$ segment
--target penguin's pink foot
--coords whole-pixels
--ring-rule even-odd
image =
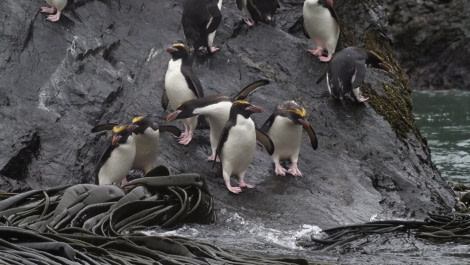
[[[323,50],[320,48],[313,50],[307,50],[308,52],[317,57],[321,57],[323,53]]]
[[[210,48],[211,53],[213,53],[219,50],[221,48],[214,47],[214,46]]]
[[[215,152],[213,152],[212,155],[207,158],[207,161],[214,161],[215,157]],[[220,158],[219,160],[218,156],[215,162],[220,162]]]
[[[191,142],[192,138],[192,134],[190,133],[189,133],[185,136],[187,137],[180,137],[178,143],[183,145],[187,145]]]
[[[366,102],[369,98],[361,97],[357,97],[356,100],[360,103]]]
[[[254,185],[250,185],[250,184],[244,182],[244,180],[239,180],[239,187],[242,188],[247,188],[251,189],[255,187]]]
[[[56,9],[53,7],[41,7],[41,12],[46,13],[47,13],[51,14],[56,12]]]
[[[298,177],[302,176],[302,174],[298,168],[296,163],[295,165],[294,162],[291,167],[287,170],[288,173],[294,176],[300,176]]]
[[[231,183],[226,183],[226,186],[229,191],[235,194],[241,193],[242,191],[243,190],[239,187],[233,187],[229,184]]]
[[[47,18],[47,20],[49,20],[53,22],[55,22],[59,20],[60,18],[61,13],[60,11],[56,11],[58,12],[54,15],[49,15]]]
[[[328,56],[324,57],[326,56],[320,56],[318,57],[321,62],[329,62],[331,60],[332,56],[332,54],[328,54]]]
[[[287,171],[286,169],[282,167],[279,163],[276,163],[275,166],[275,171],[276,175],[278,175],[285,176]]]
[[[254,26],[255,24],[255,23],[252,19],[248,18],[245,18],[243,19],[246,24],[250,27]]]

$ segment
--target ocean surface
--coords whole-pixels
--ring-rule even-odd
[[[426,137],[431,150],[432,159],[440,171],[441,174],[444,179],[455,183],[470,183],[470,92],[460,91],[434,91],[430,92],[412,92],[415,119],[422,135]]]

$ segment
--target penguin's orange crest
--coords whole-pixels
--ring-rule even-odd
[[[186,45],[182,43],[175,43],[171,46],[176,47],[182,47],[187,53],[188,51],[188,49]]]
[[[302,117],[305,117],[307,113],[305,109],[302,107],[298,108],[295,108],[288,110]]]
[[[237,100],[233,102],[233,105],[239,104],[250,105],[250,103],[248,101],[244,100]]]
[[[136,123],[139,122],[145,118],[147,116],[138,116],[132,119],[132,123]]]
[[[374,51],[370,51],[373,55],[377,57],[380,61],[384,62],[384,59],[379,55],[375,52]]]
[[[123,125],[117,125],[113,127],[112,131],[115,133],[119,133],[127,129],[127,127]]]

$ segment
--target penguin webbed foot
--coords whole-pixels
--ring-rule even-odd
[[[183,145],[187,145],[191,142],[192,138],[192,133],[188,132],[189,133],[184,134],[186,133],[181,134],[181,136],[176,138],[178,138],[178,143]]]
[[[278,163],[276,163],[275,166],[275,171],[276,175],[285,176],[287,171],[287,170]]]
[[[242,191],[241,187],[232,187],[230,183],[231,182],[227,182],[226,184],[226,188],[231,192],[235,194],[241,193]]]
[[[298,168],[296,163],[293,163],[289,169],[286,171],[290,174],[294,176],[296,176],[301,177],[302,175],[302,174]]]
[[[46,13],[52,14],[56,12],[56,9],[53,7],[41,7],[41,12]]]
[[[207,161],[212,162],[215,160],[216,164],[218,161],[220,164],[220,160],[219,157],[215,158],[215,155],[216,157],[215,153],[215,152],[211,154],[212,155],[208,157],[207,160]]]
[[[60,19],[61,13],[60,11],[57,11],[55,15],[50,15],[47,17],[47,21],[48,20],[52,22],[56,22]]]
[[[255,23],[251,18],[243,18],[243,20],[245,23],[246,24],[250,27],[252,27],[256,25],[256,21]]]
[[[240,181],[239,179],[239,187],[242,188],[247,188],[251,189],[255,187],[256,186],[247,183],[246,184],[242,178]]]
[[[358,103],[362,103],[366,102],[369,98],[367,96],[367,98],[362,96],[361,97],[357,97],[356,99]]]

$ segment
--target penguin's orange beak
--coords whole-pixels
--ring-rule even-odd
[[[120,135],[114,135],[112,139],[111,143],[113,146],[117,144],[118,143],[122,136]]]
[[[173,47],[168,47],[167,46],[166,51],[170,53],[178,51],[179,50]]]
[[[253,105],[251,105],[245,108],[245,109],[250,111],[254,113],[260,113],[264,110],[261,107]]]
[[[182,111],[181,110],[177,110],[167,115],[166,120],[166,121],[170,122],[175,120],[177,117]]]
[[[310,123],[306,120],[302,118],[300,118],[296,119],[300,122],[300,125],[301,123],[303,127],[306,128],[310,127]]]
[[[379,63],[380,68],[388,72],[390,72],[391,68],[385,63]]]

